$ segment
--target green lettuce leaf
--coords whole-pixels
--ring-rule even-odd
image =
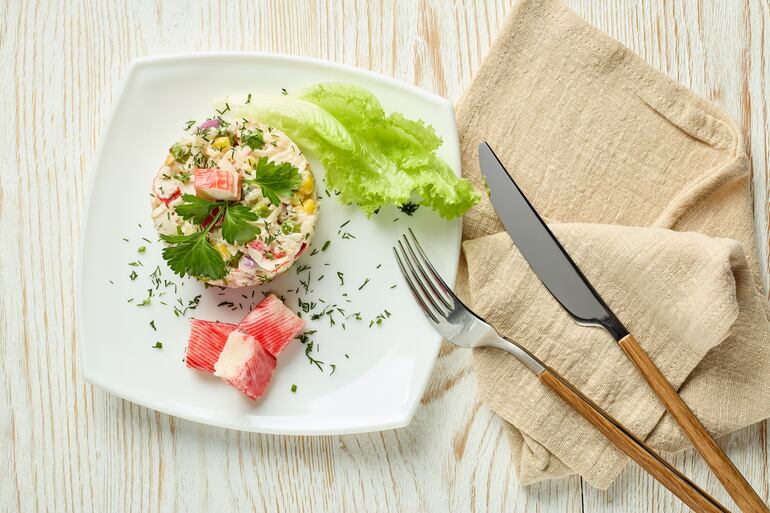
[[[328,82],[313,85],[290,96],[270,97],[251,97],[250,103],[246,104],[246,97],[229,97],[227,101],[231,108],[227,115],[234,117],[253,117],[283,130],[305,151],[320,160],[326,171],[326,183],[329,188],[339,191],[341,201],[356,204],[369,215],[385,204],[400,206],[415,199],[446,218],[457,218],[478,202],[480,196],[466,180],[458,178],[450,166],[435,154],[442,142],[433,128],[420,120],[410,120],[400,113],[387,114],[375,95],[364,88],[346,83]]]

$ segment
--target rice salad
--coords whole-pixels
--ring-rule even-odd
[[[162,239],[169,244],[163,255],[174,271],[181,275],[191,275],[212,285],[227,287],[245,287],[263,283],[288,270],[307,248],[315,229],[318,204],[310,164],[294,142],[284,132],[252,119],[226,120],[218,116],[197,124],[191,120],[185,127],[186,134],[172,145],[153,182],[151,200],[153,223]],[[189,262],[200,262],[207,264],[188,267]]]

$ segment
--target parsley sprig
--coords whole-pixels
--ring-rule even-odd
[[[222,221],[222,237],[231,244],[245,244],[255,239],[260,232],[260,228],[253,223],[260,218],[246,206],[225,201],[211,201],[188,194],[182,195],[183,203],[177,206],[176,211],[181,217],[202,227],[202,230],[186,235],[161,235],[161,239],[170,245],[163,250],[163,257],[174,272],[183,277],[187,275],[212,279],[221,279],[227,275],[226,263],[222,256],[207,239],[212,228]]]
[[[278,206],[280,203],[280,197],[286,197],[299,188],[302,182],[302,178],[298,169],[287,162],[283,162],[279,164],[269,161],[267,157],[263,157],[254,165],[255,177],[251,179],[244,180],[245,183],[258,185],[261,189],[263,196],[270,200],[272,204]]]

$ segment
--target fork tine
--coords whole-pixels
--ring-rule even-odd
[[[435,279],[443,290],[457,303],[468,309],[464,304],[451,289],[435,269],[422,248],[410,226],[408,230],[411,237],[415,244],[417,251],[425,265],[426,265],[431,274]]]
[[[420,278],[412,262],[408,256],[400,239],[397,243],[400,250],[400,254],[404,257],[403,259],[406,264],[406,268],[410,271],[410,275],[417,284],[419,288],[423,293],[422,297],[431,305],[436,313],[442,318],[446,318],[447,314],[441,307],[426,287],[422,280]]]
[[[411,259],[427,284],[432,291],[435,297],[440,300],[447,309],[451,310],[453,306],[446,298],[436,287],[433,280],[429,277],[420,261],[417,257],[408,238],[403,234],[403,239],[409,252]]]
[[[392,247],[394,254],[401,272],[411,292],[421,308],[424,314],[430,318],[435,324],[439,324],[439,320],[436,316],[425,303],[416,288],[405,268],[401,258],[396,248]]]

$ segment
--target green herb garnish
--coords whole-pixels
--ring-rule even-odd
[[[291,392],[296,393],[297,389],[297,385],[296,384],[292,384],[291,387]]]
[[[264,139],[263,132],[258,129],[253,132],[243,137],[243,142],[247,145],[254,150],[260,149],[264,147]]]
[[[172,245],[163,250],[163,257],[174,271],[182,277],[186,275],[207,277],[211,279],[220,279],[227,275],[226,263],[220,254],[213,247],[207,238],[208,232],[222,219],[222,237],[231,244],[244,244],[254,239],[260,232],[260,228],[250,223],[259,219],[247,206],[221,201],[210,201],[188,194],[182,195],[183,203],[177,206],[176,211],[181,217],[199,225],[209,221],[203,230],[187,235],[161,235],[161,239]]]
[[[321,251],[326,251],[330,245],[331,241],[329,240],[327,240],[323,245],[321,249]]]
[[[399,207],[399,211],[400,210],[406,214],[406,215],[411,216],[416,212],[420,205],[418,203],[410,202],[406,202]]]
[[[151,348],[162,349],[163,345],[163,343],[159,341],[157,341]]]
[[[263,196],[267,198],[273,204],[277,206],[280,204],[280,196],[286,197],[295,190],[299,188],[302,182],[302,178],[297,168],[287,162],[283,162],[279,164],[269,161],[267,157],[262,157],[254,167],[255,174],[255,178],[244,180],[245,183],[258,185],[261,189]]]
[[[207,229],[188,235],[161,235],[162,240],[172,245],[163,249],[163,256],[173,271],[182,277],[187,275],[206,277],[212,279],[221,279],[227,275],[226,265],[222,257],[207,239],[209,228],[215,223],[211,223]]]
[[[255,239],[261,232],[259,227],[250,223],[256,221],[260,218],[245,205],[235,204],[226,207],[222,228],[222,235],[225,240],[232,244],[245,244]]]
[[[201,225],[221,206],[223,202],[214,202],[203,199],[191,194],[185,194],[182,196],[183,202],[176,207],[176,211],[181,217],[194,223],[194,224]]]

